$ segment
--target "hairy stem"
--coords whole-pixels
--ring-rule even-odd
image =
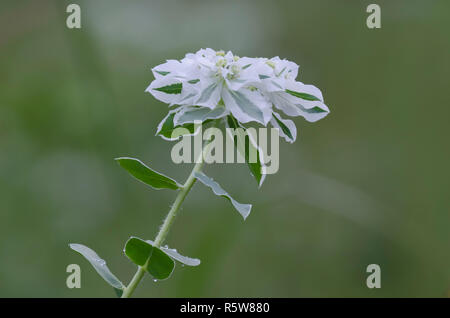
[[[154,245],[159,248],[167,236],[171,226],[184,200],[194,184],[196,180],[194,174],[201,171],[204,161],[203,156],[206,152],[206,148],[209,146],[206,146],[200,154],[193,169],[190,174],[188,178],[178,194],[161,227],[157,236],[154,241]],[[143,277],[145,273],[147,265],[149,260],[147,260],[146,264],[142,266],[139,266],[137,271],[127,287],[123,291],[121,298],[129,298],[132,294]]]
[[[181,205],[194,184],[196,180],[194,173],[196,172],[200,172],[203,165],[203,161],[201,157],[201,159],[194,167],[184,185],[182,189],[178,195],[173,205],[165,219],[156,238],[154,243],[156,247],[160,247],[166,237],[179,209],[180,209]]]
[[[139,283],[143,277],[145,273],[145,267],[143,266],[139,266],[137,271],[133,277],[129,284],[123,291],[121,298],[129,298],[136,288]]]

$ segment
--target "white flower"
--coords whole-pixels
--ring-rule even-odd
[[[323,102],[323,96],[319,89],[311,85],[306,85],[295,80],[298,73],[298,64],[276,57],[271,59],[240,57],[234,55],[230,52],[216,51],[208,48],[200,50],[194,54],[189,53],[181,61],[171,60],[152,69],[155,79],[146,90],[156,98],[171,105],[180,105],[174,110],[170,111],[168,116],[163,121],[173,114],[173,125],[175,126],[200,120],[215,119],[232,114],[240,123],[257,122],[265,126],[270,122],[272,126],[280,128],[280,135],[291,143],[296,139],[296,127],[292,121],[283,119],[274,111],[273,106],[288,116],[302,116],[308,121],[313,122],[325,117],[329,112],[328,108]]]

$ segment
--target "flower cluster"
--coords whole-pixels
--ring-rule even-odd
[[[280,129],[280,135],[290,142],[294,141],[297,135],[295,125],[292,120],[283,119],[277,110],[289,116],[302,116],[308,121],[313,122],[325,117],[330,111],[324,103],[321,91],[313,85],[307,85],[295,80],[298,73],[298,65],[287,60],[276,57],[270,59],[264,58],[258,58],[238,57],[231,52],[215,51],[209,48],[200,50],[194,54],[189,53],[181,61],[175,60],[170,60],[152,69],[155,79],[146,90],[156,98],[166,103],[179,106],[169,112],[175,126],[191,123],[198,120],[202,121],[224,117],[231,114],[242,124],[254,121],[266,126],[268,123]]]

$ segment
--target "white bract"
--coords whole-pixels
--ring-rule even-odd
[[[282,60],[278,57],[270,59],[264,58],[252,58],[235,56],[232,52],[215,51],[209,48],[200,50],[194,54],[189,53],[181,61],[175,60],[170,60],[152,69],[155,79],[146,90],[156,98],[172,106],[179,106],[171,110],[158,127],[158,133],[162,130],[165,123],[170,118],[172,127],[195,122],[220,118],[231,115],[241,123],[256,122],[265,126],[269,123],[280,130],[280,135],[290,142],[295,141],[297,133],[295,125],[292,120],[284,119],[275,111],[280,111],[289,116],[302,116],[308,121],[313,122],[325,117],[330,111],[324,103],[321,91],[313,85],[307,85],[295,80],[298,73],[298,65],[287,60]]]

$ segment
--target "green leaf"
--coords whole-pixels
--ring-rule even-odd
[[[83,256],[88,260],[100,276],[109,284],[117,290],[121,290],[125,287],[112,272],[108,268],[105,261],[98,256],[95,251],[81,244],[69,244],[69,247]]]
[[[254,177],[258,183],[258,186],[261,186],[265,178],[265,167],[263,162],[261,162],[260,149],[250,141],[241,145],[238,140],[245,140],[247,134],[245,133],[246,129],[245,127],[241,126],[238,122],[233,116],[229,115],[227,118],[227,127],[234,129],[237,135],[237,143],[235,139],[234,142],[235,147],[244,158],[251,173]],[[250,162],[250,152],[256,152],[256,162]],[[241,127],[244,132],[243,134],[241,130],[237,129]]]
[[[161,122],[158,126],[156,134],[167,140],[171,140],[171,141],[179,139],[181,136],[186,135],[186,136],[193,135],[200,131],[200,124],[197,128],[193,123],[188,123],[180,125],[174,126],[174,117],[178,110],[176,111],[171,111]],[[177,130],[177,132],[183,133],[174,135],[174,131],[178,128],[185,128],[182,130]]]
[[[125,248],[125,252],[126,256],[136,264],[143,267],[151,255],[153,251],[153,246],[140,239],[135,237],[131,237],[126,243]]]
[[[200,265],[200,260],[195,258],[192,258],[184,256],[179,253],[178,253],[176,249],[172,249],[168,247],[160,247],[161,250],[173,259],[178,261],[186,265],[191,266],[196,266]],[[154,241],[148,240],[146,241],[152,245],[154,245]]]
[[[125,157],[115,159],[119,164],[122,167],[126,170],[133,176],[137,179],[155,189],[162,189],[164,188],[176,190],[182,187],[176,181],[170,178],[151,169],[144,164],[138,159]]]
[[[242,69],[245,69],[251,66],[253,64],[248,64],[244,66],[243,65]]]
[[[169,94],[180,94],[182,90],[182,83],[175,83],[169,85],[157,88],[154,88],[154,90],[160,91]]]
[[[211,189],[216,195],[223,197],[229,200],[236,209],[242,216],[245,220],[248,216],[250,213],[252,205],[250,204],[242,204],[236,201],[215,181],[204,174],[200,172],[195,172],[194,174],[195,178]]]
[[[150,261],[147,267],[147,271],[155,278],[160,280],[167,279],[172,273],[175,267],[175,263],[172,258],[171,258],[157,247],[153,247],[153,251],[151,256]]]
[[[188,83],[193,84],[195,84],[199,82],[201,80],[199,79],[192,79],[194,80],[189,80]]]
[[[278,117],[274,112],[273,115],[273,116],[280,127],[285,135],[286,135],[292,140],[294,139],[290,130]]]
[[[146,271],[156,279],[161,280],[165,279],[169,277],[173,271],[175,264],[171,257],[170,257],[160,249],[141,239],[135,237],[131,237],[127,242],[125,246],[125,253],[128,258],[134,263],[140,266],[145,267]]]
[[[321,101],[320,99],[315,96],[305,93],[298,92],[287,89],[285,91],[293,96],[304,99],[304,100],[313,101]]]

